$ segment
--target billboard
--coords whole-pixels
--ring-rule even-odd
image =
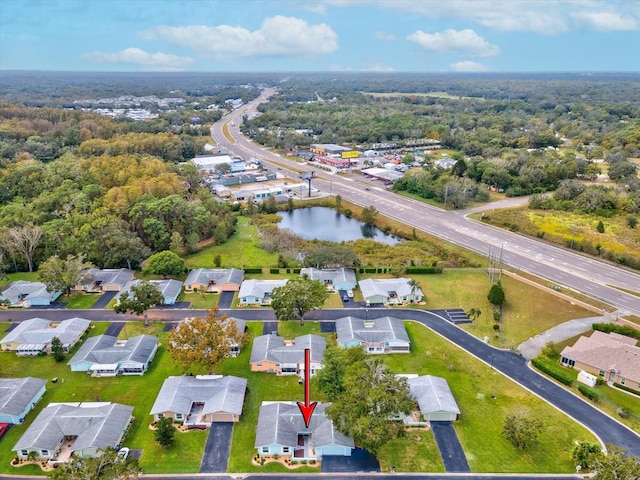
[[[345,159],[350,158],[358,158],[359,156],[359,152],[357,151],[344,151],[342,152],[341,153],[341,158]]]

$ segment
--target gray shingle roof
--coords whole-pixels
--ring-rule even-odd
[[[218,283],[229,283],[241,285],[244,277],[244,271],[235,268],[227,269],[207,269],[201,268],[199,269],[191,270],[185,281],[185,284],[197,283],[200,284],[208,284],[209,281],[214,280]]]
[[[130,362],[147,363],[154,352],[158,342],[158,338],[153,336],[145,335],[141,335],[133,337],[127,340],[125,344],[121,346],[116,345],[117,337],[108,335],[101,335],[88,338],[68,363],[70,365],[86,361],[87,362],[102,364],[113,364],[125,362]]]
[[[92,284],[98,282],[102,284],[115,284],[123,286],[133,278],[134,272],[135,271],[123,268],[117,269],[100,269],[92,268],[87,270],[83,273],[83,277],[81,281],[82,284]]]
[[[32,401],[34,397],[46,383],[46,380],[32,377],[24,378],[0,378],[0,416],[5,415],[15,416],[21,414]]]
[[[374,296],[379,295],[387,297],[390,292],[396,292],[399,297],[410,296],[412,290],[408,282],[411,280],[408,278],[396,278],[392,279],[369,279],[361,280],[358,284],[365,299]],[[420,288],[416,288],[415,293],[416,296],[423,296],[423,293]]]
[[[75,343],[79,338],[90,326],[90,321],[76,317],[75,318],[64,320],[59,323],[44,319],[40,318],[35,318],[23,321],[4,337],[0,343],[16,342],[22,344],[49,344],[54,337],[58,337],[65,347]],[[51,325],[57,323],[59,324],[55,328],[51,328]]]
[[[403,341],[409,343],[410,340],[403,323],[400,319],[393,317],[387,316],[370,320],[367,320],[367,324],[373,323],[373,327],[365,327],[365,319],[349,316],[336,320],[336,325],[337,339],[339,343],[354,340],[365,342],[375,342],[382,343],[397,340]]]
[[[304,363],[305,359],[304,354],[305,349],[310,349],[310,360],[319,362],[323,361],[326,342],[325,338],[317,335],[308,334],[302,336],[296,337],[291,345],[286,345],[283,337],[272,335],[263,335],[255,338],[251,352],[250,363],[260,362],[266,360],[282,363]]]
[[[353,439],[342,434],[336,430],[325,412],[326,407],[331,404],[318,403],[312,415],[308,428],[306,427],[300,410],[295,402],[263,402],[260,410],[256,434],[255,447],[277,444],[293,447],[297,446],[298,434],[310,434],[313,447],[321,447],[329,445],[341,445],[354,448],[354,443]]]
[[[115,403],[60,403],[49,405],[43,409],[13,448],[14,451],[25,449],[41,449],[54,450],[62,440],[64,436],[77,436],[72,448],[74,451],[92,447],[99,448],[114,447],[117,443],[132,418],[133,407]]]
[[[161,389],[151,410],[152,415],[164,412],[189,413],[193,402],[204,402],[203,413],[206,414],[220,412],[232,413],[237,415],[241,414],[246,391],[247,379],[231,376],[172,376],[165,380]]]
[[[356,285],[357,283],[355,272],[353,269],[346,269],[344,268],[334,269],[301,268],[300,273],[301,277],[306,274],[311,280],[320,280],[324,282],[331,280],[332,284],[345,283]]]
[[[23,295],[23,300],[37,297],[48,298],[52,301],[59,296],[60,292],[50,292],[44,283],[40,282],[34,282],[23,280],[19,280],[12,283],[0,293],[0,298],[9,299],[13,301]]]
[[[155,286],[158,289],[165,299],[170,298],[177,298],[181,292],[183,283],[176,280],[170,279],[164,279],[162,280],[149,280],[148,282]],[[129,281],[124,287],[121,294],[119,296],[125,293],[130,291],[131,287],[138,285],[143,282],[138,279],[134,279],[136,280]]]
[[[252,279],[250,280],[244,280],[241,285],[238,296],[241,297],[253,296],[259,298],[264,298],[266,293],[270,293],[275,288],[284,286],[288,280],[264,280]]]
[[[407,379],[410,392],[416,400],[422,414],[426,414],[440,411],[444,411],[459,414],[461,413],[445,378],[427,375],[425,376],[411,377]]]

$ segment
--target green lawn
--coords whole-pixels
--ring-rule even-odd
[[[241,269],[245,267],[256,266],[277,266],[278,254],[271,254],[263,250],[258,247],[259,237],[255,228],[247,217],[239,217],[236,227],[236,233],[226,242],[222,245],[214,246],[206,246],[199,252],[185,258],[189,268],[214,268],[214,258],[217,254],[221,256],[221,268],[229,268],[233,267]]]
[[[100,297],[100,295],[94,294],[77,293],[73,293],[68,295],[63,295],[56,301],[66,303],[66,309],[87,309],[91,308],[94,304]]]
[[[0,280],[0,290],[9,284],[15,281],[20,280],[35,281],[39,281],[37,272],[19,272],[15,273],[10,273],[6,274],[6,278]]]
[[[397,373],[428,374],[445,377],[449,384],[461,411],[460,419],[454,425],[468,460],[472,472],[507,472],[520,473],[529,472],[546,473],[557,472],[570,473],[575,470],[568,456],[575,440],[597,441],[592,434],[566,416],[513,382],[419,324],[405,322],[412,343],[411,354],[384,355],[384,361]],[[523,453],[515,449],[502,435],[502,426],[507,414],[520,409],[528,411],[531,415],[541,419],[544,425],[539,444]],[[389,460],[380,457],[381,464]],[[404,454],[410,456],[410,450]]]
[[[178,298],[178,302],[190,302],[190,308],[195,309],[209,309],[213,307],[218,305],[220,295],[213,293],[207,293],[203,295],[199,293],[185,293],[183,289]]]

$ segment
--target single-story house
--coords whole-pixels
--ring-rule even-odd
[[[320,280],[331,290],[354,290],[357,284],[355,271],[352,269],[348,269],[344,268],[332,269],[302,268],[300,271],[301,276],[307,275],[308,278],[312,280]]]
[[[421,376],[410,374],[401,376],[407,379],[411,395],[415,398],[419,408],[419,412],[417,416],[411,415],[403,419],[406,424],[419,424],[423,422],[444,421],[456,421],[461,412],[445,378],[428,375]]]
[[[287,279],[281,280],[262,280],[252,279],[250,280],[244,280],[241,285],[238,296],[238,301],[239,305],[248,305],[261,306],[270,305],[271,301],[271,293],[274,288],[281,287],[287,283]]]
[[[165,279],[161,280],[149,280],[148,282],[155,286],[161,293],[163,297],[163,305],[173,305],[176,301],[182,290],[182,283],[176,280],[170,279]],[[128,293],[133,286],[138,285],[143,281],[136,279],[131,281],[127,282],[121,294]],[[115,297],[117,303],[119,300],[120,296]]]
[[[263,402],[260,408],[256,434],[255,446],[258,456],[279,455],[290,457],[296,460],[319,460],[325,456],[350,456],[354,445],[353,439],[341,433],[334,427],[325,410],[329,404],[318,403],[311,417],[308,428],[306,427],[303,416],[296,402]]]
[[[23,280],[18,280],[8,285],[0,294],[0,300],[8,300],[11,307],[49,306],[61,295],[62,291],[50,292],[44,283],[40,282],[34,282]]]
[[[225,269],[210,269],[198,268],[200,269],[191,270],[184,283],[184,290],[187,292],[200,291],[204,291],[208,293],[219,293],[225,291],[239,291],[241,285],[244,277],[244,271],[235,268]]]
[[[100,269],[92,268],[85,271],[78,285],[75,286],[74,290],[90,293],[101,293],[109,291],[121,291],[128,282],[133,279],[134,271],[126,268],[112,269]]]
[[[171,376],[165,380],[152,408],[151,413],[156,421],[162,418],[171,418],[175,421],[182,422],[186,425],[210,425],[215,422],[238,422],[242,413],[247,383],[246,379],[233,376],[209,375],[199,375],[197,376]]]
[[[365,319],[349,316],[336,320],[337,341],[339,346],[346,348],[357,346],[362,346],[367,353],[375,354],[390,353],[410,353],[410,340],[402,320],[389,316],[373,319]]]
[[[99,449],[120,446],[132,420],[132,414],[134,407],[115,403],[103,402],[81,402],[79,403],[51,403],[42,410],[12,449],[22,459],[28,458],[29,452],[36,452],[36,457],[52,461],[61,462],[68,461],[72,454],[76,457],[96,457]]]
[[[396,278],[392,279],[366,279],[359,282],[360,289],[365,300],[366,304],[400,305],[412,302],[421,302],[424,297],[422,290],[418,288],[413,289],[409,283],[411,280],[407,278]]]
[[[242,319],[227,316],[226,319],[227,322],[235,322],[237,331],[240,333],[244,333],[246,330],[246,321]],[[241,348],[239,344],[235,342],[230,342],[230,356],[234,358],[238,356]],[[193,317],[188,317],[178,323],[179,324],[174,328],[180,329],[182,324],[190,322]],[[229,338],[228,340],[233,340]]]
[[[118,340],[117,336],[105,335],[100,335],[87,339],[68,363],[72,371],[86,372],[98,377],[122,375],[144,375],[156,353],[158,346],[158,337],[147,335],[135,336],[127,340]]]
[[[310,376],[314,375],[316,371],[322,368],[322,363],[326,346],[326,341],[324,337],[311,334],[296,337],[294,340],[288,341],[277,335],[263,335],[255,338],[253,343],[250,360],[251,371],[274,372],[279,375],[295,375],[304,376],[305,368],[305,348],[310,350]]]
[[[31,356],[40,354],[41,352],[50,353],[51,341],[55,336],[60,340],[65,351],[69,351],[82,337],[90,329],[90,321],[76,317],[56,322],[40,318],[29,319],[20,323],[0,341],[0,345],[3,351],[14,351],[21,356]]]
[[[36,404],[41,398],[45,392],[45,388],[46,380],[32,377],[24,378],[0,378],[0,423],[21,424],[28,413]]]
[[[595,330],[590,337],[581,336],[574,345],[565,347],[561,353],[561,364],[567,367],[585,371],[601,378],[605,381],[617,383],[636,390],[640,390],[640,348],[636,339],[612,332],[608,333]]]

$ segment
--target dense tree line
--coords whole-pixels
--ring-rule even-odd
[[[181,139],[172,133],[132,133],[120,135],[114,121],[89,114],[46,108],[32,111],[28,109],[9,107],[0,110],[0,138],[5,139],[20,126],[32,134],[36,128],[44,135],[37,141],[45,146],[55,144],[51,136],[56,130],[56,125],[65,124],[66,134],[86,120],[105,127],[101,131],[106,139],[93,139],[91,130],[77,146],[53,147],[54,153],[66,152],[55,158],[39,159],[28,151],[20,150],[11,156],[2,150],[0,177],[0,251],[9,270],[34,269],[37,264],[55,255],[65,259],[69,255],[83,255],[86,260],[99,267],[136,267],[153,252],[172,249],[181,252],[194,251],[201,240],[213,237],[216,243],[222,243],[234,233],[235,220],[228,206],[215,201],[210,191],[201,185],[199,172],[191,165],[167,161],[180,159]],[[25,144],[36,140],[28,136]]]

